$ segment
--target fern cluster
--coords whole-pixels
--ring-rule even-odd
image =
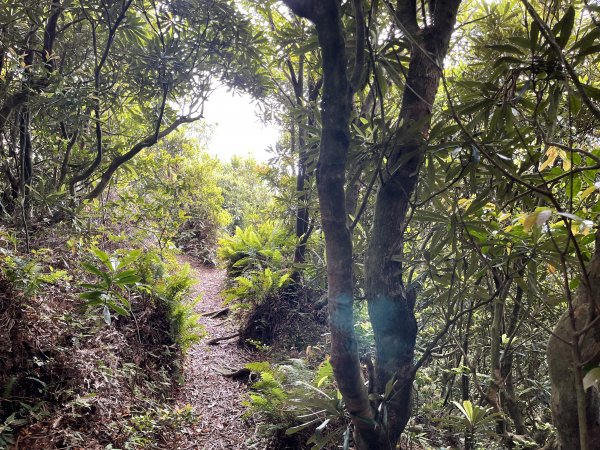
[[[225,291],[226,301],[230,302],[235,300],[239,301],[238,306],[248,308],[259,304],[268,296],[276,293],[290,281],[291,271],[291,255],[294,247],[295,239],[285,229],[275,222],[267,221],[256,227],[251,226],[243,229],[238,227],[233,235],[222,238],[219,242],[218,256],[225,263],[228,275],[231,279],[230,287]]]
[[[202,330],[198,322],[199,316],[193,311],[200,298],[189,300],[189,295],[193,282],[189,265],[180,266],[176,261],[165,260],[155,251],[130,250],[125,252],[121,251],[110,255],[94,247],[91,252],[102,264],[97,265],[91,262],[82,262],[82,267],[98,279],[95,283],[85,283],[81,285],[85,290],[80,296],[85,300],[88,307],[102,307],[105,322],[110,326],[112,313],[116,313],[121,316],[128,316],[134,313],[136,299],[146,298],[159,303],[169,325],[169,335],[184,354],[191,345],[200,339]]]
[[[303,437],[299,437],[299,442],[305,441],[315,449],[319,449],[338,441],[343,437],[349,436],[349,422],[341,395],[334,384],[332,367],[328,358],[316,367],[309,366],[305,360],[293,358],[282,364],[272,364],[268,362],[253,362],[245,366],[260,377],[252,386],[252,391],[244,404],[247,408],[246,416],[256,416],[262,420],[260,428],[264,435],[271,436],[282,434],[289,437],[302,432]]]

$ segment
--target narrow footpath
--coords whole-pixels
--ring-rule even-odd
[[[224,270],[204,266],[192,258],[183,256],[179,262],[191,264],[193,276],[198,280],[191,293],[192,297],[201,295],[202,299],[197,307],[197,312],[201,314],[199,322],[205,327],[206,336],[190,349],[186,358],[184,370],[185,382],[176,400],[179,405],[191,405],[199,418],[198,423],[184,436],[177,450],[214,450],[263,449],[259,439],[254,434],[254,428],[245,423],[243,418],[244,408],[241,404],[246,391],[245,383],[221,376],[223,369],[238,370],[251,360],[251,356],[238,346],[235,339],[221,342],[217,345],[207,345],[211,339],[234,334],[238,330],[229,318],[212,318],[201,315],[224,308],[221,293],[225,280]]]

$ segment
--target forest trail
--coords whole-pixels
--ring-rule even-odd
[[[184,369],[185,382],[177,395],[177,403],[182,406],[190,404],[199,417],[198,421],[183,438],[178,450],[226,450],[254,448],[260,448],[253,429],[246,425],[242,417],[244,410],[241,401],[246,391],[246,387],[242,382],[223,377],[219,371],[225,368],[238,369],[251,360],[251,356],[238,346],[235,339],[221,342],[217,345],[207,345],[211,339],[231,335],[238,331],[229,318],[212,318],[201,315],[199,321],[205,328],[206,336],[191,348],[187,354]],[[203,314],[223,308],[221,293],[225,280],[225,271],[205,266],[190,257],[183,256],[179,258],[181,263],[190,263],[192,270],[192,275],[198,282],[192,287],[191,298],[201,295],[202,299],[196,307],[196,313]],[[256,442],[254,447],[250,441]]]

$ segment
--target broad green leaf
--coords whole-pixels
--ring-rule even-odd
[[[285,434],[288,435],[292,435],[301,431],[316,423],[321,421],[321,418],[317,418],[310,421],[304,423],[298,426],[291,427],[287,429],[286,428]]]
[[[114,311],[118,314],[122,316],[129,316],[129,312],[124,308],[113,301],[109,301],[107,304],[110,308],[110,309]]]
[[[593,183],[592,185],[585,189],[581,194],[581,198],[582,200],[586,198],[596,191],[597,189],[597,188]]]
[[[81,265],[85,270],[101,277],[104,277],[105,274],[101,269],[94,265],[86,262],[82,262]]]
[[[99,291],[90,291],[82,293],[78,296],[82,299],[87,300],[96,300],[101,298],[104,293],[105,292]]]
[[[600,381],[600,367],[596,367],[598,368],[594,368],[587,372],[583,379],[583,382],[584,390],[586,390],[594,386],[598,386],[598,385]]]
[[[558,35],[556,39],[561,48],[564,48],[568,41],[571,35],[574,26],[575,14],[575,10],[571,4],[565,14],[562,18],[557,25],[558,31]],[[555,34],[557,32],[553,30]]]
[[[519,55],[523,55],[523,54],[522,50],[518,47],[514,45],[506,43],[504,44],[490,44],[485,46],[490,49],[505,53],[511,53]]]
[[[125,267],[126,267],[135,261],[141,256],[142,252],[142,250],[138,249],[136,249],[129,252],[120,260],[116,270],[119,270]]]
[[[118,285],[129,285],[134,284],[140,281],[141,277],[137,273],[135,269],[127,269],[117,275],[113,278],[113,282]]]

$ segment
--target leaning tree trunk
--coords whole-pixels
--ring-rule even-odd
[[[417,332],[417,325],[414,314],[415,294],[404,286],[402,260],[403,236],[410,199],[415,189],[419,170],[425,154],[426,142],[432,110],[441,77],[441,64],[446,54],[460,1],[454,0],[438,5],[435,10],[433,26],[419,30],[413,14],[405,10],[398,11],[398,17],[407,32],[411,34],[412,45],[410,62],[402,104],[401,115],[404,125],[396,137],[398,144],[388,161],[388,173],[392,174],[383,182],[377,194],[373,229],[365,263],[366,291],[369,312],[374,332],[376,352],[375,377],[376,392],[384,394],[386,385],[392,380],[393,388],[384,404],[387,409],[387,440],[397,442],[410,416],[410,399],[415,372],[413,367],[414,349]]]
[[[596,235],[596,247],[595,254],[587,270],[587,281],[585,275],[570,309],[561,316],[548,343],[547,358],[552,389],[552,411],[554,423],[558,431],[561,450],[590,450],[598,448],[600,441],[600,394],[597,387],[591,387],[587,391],[583,391],[582,376],[583,366],[596,365],[600,364],[600,324],[598,320],[600,300],[600,229]]]

